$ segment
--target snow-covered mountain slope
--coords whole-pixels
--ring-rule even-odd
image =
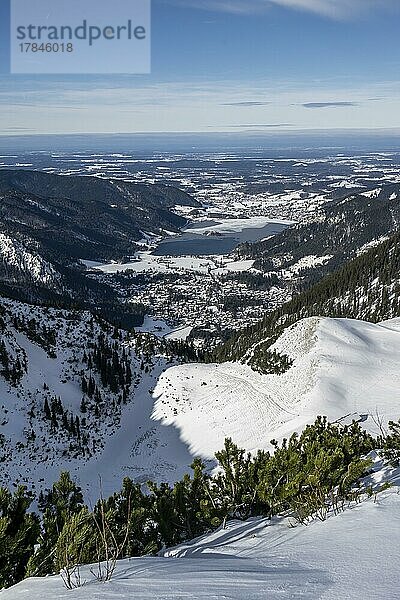
[[[153,407],[152,391],[160,374],[170,363],[161,342],[146,334],[133,335],[113,328],[86,312],[46,309],[3,299],[0,304],[0,486],[24,483],[36,490],[47,488],[58,479],[61,470],[69,470],[82,486],[88,498],[97,500],[100,475],[104,493],[110,494],[120,487],[123,476],[130,476],[136,480],[178,480],[188,469],[192,458],[174,428],[167,429],[150,418]]]
[[[165,557],[149,557],[120,561],[112,581],[105,584],[94,582],[89,567],[82,568],[82,581],[87,581],[83,587],[70,591],[65,589],[59,576],[43,578],[27,579],[16,586],[0,593],[1,600],[51,600],[69,598],[80,600],[110,600],[116,598],[134,598],[138,600],[216,599],[245,600],[279,600],[283,599],[310,600],[394,600],[399,597],[400,577],[398,566],[398,556],[400,529],[400,497],[395,489],[378,495],[376,503],[373,498],[323,522],[315,521],[308,526],[291,527],[288,519],[259,520],[253,519],[243,523],[230,522],[227,528],[167,551]]]
[[[360,321],[318,318],[306,319],[286,330],[273,347],[293,360],[293,366],[282,375],[263,375],[240,363],[210,364],[189,364],[171,367],[164,342],[146,334],[130,334],[116,330],[86,313],[35,307],[3,299],[0,321],[0,484],[21,483],[33,484],[36,490],[48,487],[58,478],[61,470],[69,470],[90,499],[98,496],[98,477],[102,477],[104,494],[110,494],[119,488],[123,477],[127,475],[137,481],[177,481],[188,469],[195,455],[211,460],[228,435],[245,449],[269,448],[271,438],[280,439],[302,429],[319,415],[344,422],[359,420],[373,433],[379,433],[379,421],[397,420],[400,416],[400,319],[375,325]],[[119,379],[117,386],[112,374]]]
[[[42,256],[37,252],[33,252],[25,247],[22,243],[0,232],[0,258],[4,271],[13,272],[22,272],[29,273],[33,281],[51,287],[60,282],[61,277],[52,264],[44,260]],[[13,278],[10,273],[9,277],[12,282]]]
[[[231,437],[236,444],[251,451],[259,448],[270,449],[270,439],[283,439],[295,431],[301,431],[307,423],[313,422],[318,415],[327,416],[330,421],[350,422],[355,419],[372,432],[379,435],[379,421],[398,420],[400,416],[400,319],[376,324],[353,320],[321,318],[314,317],[302,320],[286,330],[271,349],[291,357],[294,365],[281,375],[263,375],[252,370],[248,365],[236,363],[183,365],[171,368],[161,376],[154,393],[156,400],[153,417],[166,425],[172,425],[178,429],[181,437],[195,454],[210,458],[223,444],[225,437]]]
[[[376,189],[374,194],[365,194],[344,192],[341,196],[324,204],[314,218],[287,229],[273,238],[241,246],[240,253],[244,258],[255,259],[254,267],[263,271],[285,271],[285,278],[293,279],[292,284],[296,285],[295,278],[301,272],[301,288],[307,281],[307,287],[336,269],[368,247],[377,244],[380,239],[397,232],[400,221],[400,189],[397,183],[393,185],[383,185]],[[305,257],[315,260],[304,261]]]

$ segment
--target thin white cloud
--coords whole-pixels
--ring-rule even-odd
[[[189,0],[172,0],[173,3],[188,7],[238,14],[251,14],[265,11],[269,9],[273,6],[280,6],[285,8],[306,11],[332,18],[340,19],[354,16],[363,12],[381,9],[395,8],[397,5],[397,0]]]
[[[304,10],[334,18],[340,18],[352,16],[367,10],[375,10],[383,8],[387,8],[395,4],[390,0],[269,0],[270,3],[290,8]]]
[[[67,89],[57,91],[52,82],[37,82],[37,89],[20,87],[11,94],[8,89],[0,89],[0,134],[22,133],[21,128],[38,133],[136,133],[155,132],[231,131],[260,130],[283,131],[287,128],[306,129],[363,128],[390,128],[400,126],[398,104],[400,93],[400,83],[362,84],[334,81],[305,82],[268,80],[251,83],[251,97],[249,97],[249,82],[227,81],[167,82],[136,85],[122,79],[113,90],[106,81],[96,83],[72,82]],[[381,98],[378,111],[375,103],[370,98]],[[243,107],[243,102],[253,102],[251,108]]]

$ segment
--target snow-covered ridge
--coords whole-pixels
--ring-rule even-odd
[[[357,256],[358,256],[367,252],[372,248],[379,246],[382,243],[390,239],[390,237],[388,236],[381,236],[381,237],[368,243],[367,243],[360,248],[357,252]]]
[[[247,365],[235,363],[185,365],[171,368],[161,376],[154,393],[156,399],[153,418],[178,429],[181,437],[189,446],[193,453],[209,458],[222,447],[225,437],[232,437],[237,444],[251,451],[261,448],[270,450],[270,440],[283,438],[313,422],[318,415],[327,416],[330,421],[344,421],[360,420],[367,429],[375,434],[379,434],[378,416],[385,422],[400,419],[400,332],[398,319],[376,325],[361,321],[315,317],[303,320],[286,330],[272,348],[294,360],[293,366],[283,375],[263,375],[254,371]]]
[[[33,253],[25,248],[20,242],[0,232],[0,260],[13,267],[24,272],[28,272],[34,281],[43,284],[51,284],[60,280],[61,276],[50,263],[46,261],[37,253]]]

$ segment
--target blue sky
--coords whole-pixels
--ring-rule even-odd
[[[44,133],[149,132],[284,131],[299,129],[371,128],[400,128],[400,51],[398,40],[400,13],[397,0],[153,0],[152,9],[152,75],[122,76],[11,76],[3,73],[7,47],[4,33],[0,38],[0,55],[3,61],[3,72],[0,76],[0,134]],[[7,20],[4,12],[7,2],[0,0],[2,23]]]

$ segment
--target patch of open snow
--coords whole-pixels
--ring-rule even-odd
[[[349,189],[357,187],[355,183],[351,181],[342,180],[331,184],[330,183],[330,187],[335,188],[345,188]]]
[[[235,272],[241,272],[250,270],[253,266],[255,261],[253,260],[240,260],[238,261],[227,262],[226,264],[226,268],[228,271]]]
[[[171,327],[163,320],[154,318],[147,315],[145,315],[143,326],[135,328],[137,332],[150,333],[160,338],[164,338],[170,340],[185,340],[190,334],[193,328],[192,326],[183,326],[175,328]]]
[[[171,333],[172,329],[164,320],[158,319],[154,319],[153,317],[146,315],[144,319],[143,325],[134,329],[138,332],[145,333],[151,333],[156,336],[161,338]]]
[[[115,263],[91,265],[94,268],[104,273],[115,273],[129,270],[138,273],[149,271],[160,273],[166,273],[175,270],[186,270],[204,272],[215,266],[213,261],[208,258],[199,258],[186,256],[180,257],[155,256],[149,251],[136,253],[134,260],[124,263]]]
[[[333,255],[327,255],[319,257],[315,255],[310,255],[301,258],[297,263],[289,267],[289,271],[294,274],[298,274],[302,269],[310,269],[314,267],[323,265],[327,262],[333,258]]]
[[[174,330],[170,333],[166,335],[165,334],[165,339],[172,340],[186,340],[190,334],[192,332],[193,328],[192,326],[187,326],[185,327],[181,327]]]
[[[363,192],[360,194],[368,198],[377,198],[379,195],[381,191],[381,188],[377,188],[366,192]]]
[[[94,269],[98,267],[101,267],[104,263],[97,261],[88,260],[84,259],[80,259],[80,261],[79,262],[86,266],[89,269]]]

